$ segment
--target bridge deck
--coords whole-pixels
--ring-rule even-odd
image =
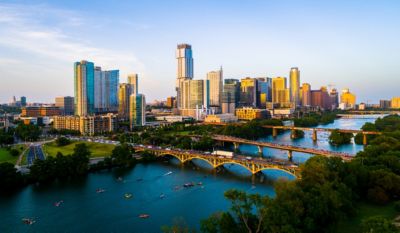
[[[381,134],[381,132],[373,131],[368,131],[349,129],[343,129],[325,128],[316,128],[306,127],[288,126],[279,126],[265,125],[262,127],[266,128],[270,128],[273,129],[273,128],[277,129],[292,130],[299,130],[306,131],[304,130],[315,131],[320,131],[331,132],[335,130],[338,130],[339,132],[346,133],[356,133],[371,134],[376,135]]]

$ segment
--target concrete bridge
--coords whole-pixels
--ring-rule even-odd
[[[312,131],[312,137],[313,141],[317,141],[317,132],[331,132],[336,130],[342,133],[349,133],[353,134],[362,133],[363,137],[363,144],[366,145],[367,143],[367,135],[377,135],[381,134],[381,132],[371,131],[355,130],[351,129],[344,129],[324,128],[316,128],[306,127],[286,126],[281,126],[265,125],[262,127],[266,128],[270,128],[273,130],[272,134],[275,138],[278,134],[278,129],[287,130],[291,130],[291,138],[295,137],[294,136],[294,131],[296,130],[307,131],[305,130]]]
[[[187,150],[180,150],[168,149],[157,147],[133,146],[136,152],[145,151],[149,151],[154,153],[158,157],[166,156],[170,155],[178,159],[182,163],[196,159],[202,160],[208,163],[215,169],[225,164],[236,164],[241,166],[250,171],[253,175],[258,173],[264,170],[280,170],[284,172],[288,173],[298,178],[302,177],[301,176],[301,171],[299,167],[291,162],[287,161],[267,159],[263,158],[256,158],[248,159],[247,157],[236,155],[231,158],[226,157],[218,155],[208,154],[197,151]]]
[[[289,145],[278,144],[267,142],[262,142],[244,139],[235,137],[220,135],[213,135],[212,138],[217,141],[228,142],[233,143],[236,152],[239,148],[239,144],[245,144],[257,146],[259,154],[261,154],[264,147],[282,150],[286,150],[288,153],[288,161],[292,161],[293,156],[292,155],[293,152],[298,152],[316,155],[320,155],[328,157],[336,156],[341,158],[345,161],[349,161],[353,158],[352,154],[317,149],[310,148],[300,147]]]

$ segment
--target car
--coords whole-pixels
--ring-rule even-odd
[[[254,158],[247,156],[249,157],[246,157],[247,160],[252,160]]]

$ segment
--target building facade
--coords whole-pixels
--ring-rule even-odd
[[[307,83],[303,83],[302,86],[302,106],[311,106],[311,85]]]
[[[140,93],[138,91],[138,74],[134,73],[133,74],[129,74],[128,77],[128,84],[132,85],[131,86],[132,94],[136,94]]]
[[[74,90],[75,96],[74,101],[75,111],[75,115],[81,116],[93,114],[95,113],[95,96],[94,91],[95,87],[94,80],[94,63],[88,61],[82,60],[84,61],[76,62],[74,64]]]
[[[397,109],[400,108],[400,97],[393,97],[391,100],[391,108]]]
[[[300,95],[299,91],[300,87],[300,72],[298,68],[296,67],[292,67],[290,71],[290,101],[295,105],[293,106],[298,106],[301,104],[300,99]]]
[[[61,112],[61,114],[66,115],[74,115],[74,97],[68,96],[62,96],[60,97],[56,97],[55,100],[55,106],[60,108]]]
[[[186,100],[185,101],[182,91],[183,93],[183,83],[185,80],[189,80],[193,79],[193,64],[192,49],[191,45],[187,44],[179,44],[177,47],[176,53],[177,65],[177,78],[176,82],[177,100],[177,108],[180,109],[184,108],[184,104],[183,104]]]
[[[223,71],[221,66],[220,70],[216,71],[212,71],[207,73],[207,79],[209,82],[209,106],[215,107],[219,107],[221,106],[223,87]]]
[[[131,85],[127,83],[123,83],[119,84],[119,89],[118,93],[119,101],[118,114],[120,118],[125,120],[129,119],[129,113],[130,103],[129,105],[130,100],[130,96],[133,94],[132,85]]]
[[[21,116],[24,117],[39,117],[52,116],[61,115],[62,113],[61,109],[59,107],[53,106],[42,106],[38,107],[34,106],[30,106],[28,107],[22,107],[21,110]]]
[[[355,95],[351,93],[349,89],[345,89],[341,91],[343,92],[342,93],[340,99],[340,103],[345,105],[346,108],[355,108],[356,102],[356,97]]]
[[[238,105],[240,97],[240,81],[236,79],[225,79],[224,84],[222,98],[222,113],[228,113],[235,114],[235,110]]]
[[[267,116],[267,110],[265,109],[259,109],[248,107],[244,107],[242,108],[237,108],[236,111],[236,115],[239,120],[248,120],[261,119],[265,119]]]
[[[287,81],[286,77],[277,77],[272,79],[272,101],[275,105],[276,104],[284,105],[290,102],[290,91],[287,87]]]
[[[92,136],[97,134],[101,134],[115,131],[117,128],[117,115],[109,113],[111,114],[103,115],[81,116],[54,116],[54,128],[59,130],[64,129],[78,131],[83,135],[88,135]]]
[[[257,83],[257,79],[248,77],[241,79],[240,91],[240,95],[239,106],[244,107],[256,107],[257,105],[257,88],[258,90]]]
[[[129,112],[130,128],[133,129],[134,127],[143,126],[146,124],[146,105],[145,96],[142,94],[132,94],[130,97],[130,105]]]

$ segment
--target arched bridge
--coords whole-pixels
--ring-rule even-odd
[[[214,169],[225,164],[236,164],[242,166],[253,174],[255,174],[264,170],[280,170],[284,172],[288,173],[296,177],[296,178],[300,178],[300,168],[294,164],[290,162],[286,161],[281,161],[269,159],[258,158],[254,158],[250,160],[243,156],[239,156],[237,155],[231,158],[226,157],[217,155],[209,154],[202,153],[197,151],[179,150],[166,149],[162,148],[151,147],[137,146],[133,146],[136,152],[143,151],[149,151],[154,153],[158,157],[170,155],[178,159],[182,163],[195,159],[199,159],[205,161],[213,167]]]
[[[337,157],[341,157],[343,160],[348,161],[352,159],[353,155],[351,154],[339,152],[325,150],[309,148],[294,146],[290,145],[278,144],[267,142],[254,141],[235,137],[230,136],[218,135],[213,135],[212,138],[217,141],[230,142],[234,144],[235,150],[238,150],[240,144],[247,144],[257,146],[260,154],[262,153],[262,148],[265,147],[276,149],[284,150],[288,151],[288,159],[292,161],[292,152],[298,152],[317,155],[320,155],[328,157],[336,156]]]

